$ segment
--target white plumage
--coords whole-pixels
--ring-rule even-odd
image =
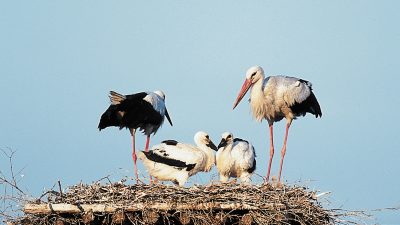
[[[179,142],[172,140],[168,140],[164,141],[160,144],[153,146],[149,152],[139,152],[138,156],[143,162],[150,175],[155,177],[160,180],[165,181],[171,181],[182,186],[185,184],[189,177],[199,172],[209,172],[215,163],[214,151],[218,151],[215,145],[210,139],[209,135],[202,131],[200,131],[195,134],[194,139],[196,146]]]
[[[246,71],[246,79],[234,104],[233,109],[237,106],[246,93],[251,87],[250,100],[250,104],[253,116],[256,120],[260,122],[264,119],[268,121],[270,132],[270,157],[266,179],[268,182],[272,160],[274,154],[273,135],[273,123],[286,118],[286,131],[283,146],[281,152],[281,157],[279,175],[278,179],[280,182],[283,161],[285,154],[289,127],[294,119],[299,116],[303,116],[307,113],[313,114],[317,117],[321,117],[322,113],[318,102],[313,92],[311,83],[305,80],[293,77],[283,76],[272,76],[265,78],[263,69],[259,66],[253,66]]]
[[[233,137],[232,133],[226,132],[222,134],[221,141],[218,146],[218,151],[216,154],[216,163],[220,178],[220,182],[227,182],[230,177],[239,177],[242,183],[250,183],[250,179],[256,167],[255,152],[254,147],[248,141]]]

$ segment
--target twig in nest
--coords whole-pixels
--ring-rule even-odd
[[[59,179],[58,182],[59,191],[61,199],[63,198],[63,194],[62,189],[61,182]]]

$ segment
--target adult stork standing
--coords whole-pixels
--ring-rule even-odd
[[[272,160],[274,155],[273,132],[273,123],[286,118],[286,131],[283,146],[281,152],[281,156],[278,182],[280,182],[283,162],[285,155],[289,128],[294,118],[295,119],[299,116],[305,116],[306,113],[310,113],[316,116],[316,118],[322,116],[321,108],[312,90],[312,84],[308,81],[294,77],[284,76],[270,76],[266,78],[265,77],[263,69],[259,66],[253,66],[247,70],[245,80],[234,104],[233,109],[237,106],[246,93],[251,87],[250,100],[250,104],[253,116],[256,120],[260,122],[264,119],[268,122],[270,134],[270,156],[266,180],[268,182],[270,174]]]
[[[111,91],[109,96],[111,104],[106,111],[102,115],[98,127],[99,130],[112,126],[120,127],[120,129],[125,128],[129,129],[132,137],[132,156],[134,163],[134,170],[137,184],[138,182],[138,174],[136,160],[137,162],[137,157],[135,149],[135,135],[137,128],[147,136],[145,150],[148,151],[151,134],[155,134],[164,121],[164,115],[167,119],[171,126],[173,125],[165,105],[165,95],[162,91],[144,92],[128,95],[123,95],[113,91]]]
[[[216,154],[216,163],[217,167],[220,177],[220,182],[227,182],[230,177],[236,177],[240,178],[241,182],[246,184],[250,183],[250,179],[252,175],[256,168],[256,156],[254,148],[251,143],[245,140],[238,138],[234,138],[232,133],[228,132],[225,132],[222,134],[222,138],[218,146],[218,151]]]
[[[194,139],[196,146],[178,142],[174,140],[168,140],[164,141],[160,144],[153,146],[150,151],[147,152],[143,151],[138,153],[139,159],[141,159],[150,174],[159,180],[166,181],[171,181],[180,186],[184,185],[190,176],[192,176],[199,172],[209,172],[215,163],[214,151],[217,151],[217,148],[210,138],[208,134],[202,131],[200,131],[195,134]]]

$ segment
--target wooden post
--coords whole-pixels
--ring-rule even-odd
[[[150,210],[148,211],[144,211],[142,217],[143,215],[143,222],[144,220],[146,224],[154,224],[158,221],[159,217],[159,214],[157,212]]]
[[[93,211],[90,210],[86,212],[82,215],[82,219],[84,223],[85,224],[89,224],[95,219],[95,215],[94,217]]]
[[[239,225],[251,225],[253,222],[254,221],[251,215],[247,214],[246,214],[244,215],[243,215],[239,222]]]
[[[54,224],[57,225],[64,225],[64,222],[61,220],[56,220]]]
[[[191,220],[188,213],[184,212],[181,212],[179,218],[180,222],[184,225],[186,225],[190,224]]]
[[[112,224],[120,224],[124,223],[124,222],[126,218],[124,211],[121,210],[117,212],[112,215]]]
[[[215,217],[215,223],[218,224],[225,224],[226,222],[226,216],[224,212],[220,212],[216,214]]]

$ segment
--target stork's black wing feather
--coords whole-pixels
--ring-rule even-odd
[[[150,152],[142,152],[145,154],[146,158],[152,161],[157,163],[161,163],[166,165],[176,167],[182,169],[186,168],[187,172],[188,171],[192,170],[195,166],[197,164],[186,164],[185,162],[178,160],[162,156],[157,154],[153,151],[148,151]]]
[[[248,143],[250,143],[246,140],[244,140],[240,138],[234,138],[233,142],[239,142],[237,141],[241,142],[240,141]]]
[[[118,112],[118,106],[114,105],[110,105],[106,111],[102,114],[98,127],[99,130],[101,130],[107,127],[112,126],[117,126],[117,127],[121,126],[122,117],[121,116]]]
[[[321,117],[322,116],[322,112],[319,104],[312,90],[311,86],[308,85],[309,82],[305,80],[300,79],[299,81],[303,83],[306,83],[310,89],[310,95],[303,101],[299,103],[300,102],[294,102],[296,103],[289,107],[295,115],[298,116],[305,116],[306,113],[310,113],[316,116],[317,117]]]
[[[157,125],[161,124],[163,118],[154,108],[149,102],[143,99],[148,95],[144,92],[131,95],[127,95],[125,100],[122,101],[118,106],[118,110],[124,112],[124,115],[122,119],[122,127],[133,128],[135,129],[140,127],[142,128],[148,124],[153,125]]]
[[[165,144],[167,145],[171,145],[174,146],[178,144],[178,141],[174,140],[165,140],[161,142]]]
[[[248,168],[247,172],[250,173],[254,172],[256,168],[256,159],[254,158],[253,162],[253,166],[250,168]]]

